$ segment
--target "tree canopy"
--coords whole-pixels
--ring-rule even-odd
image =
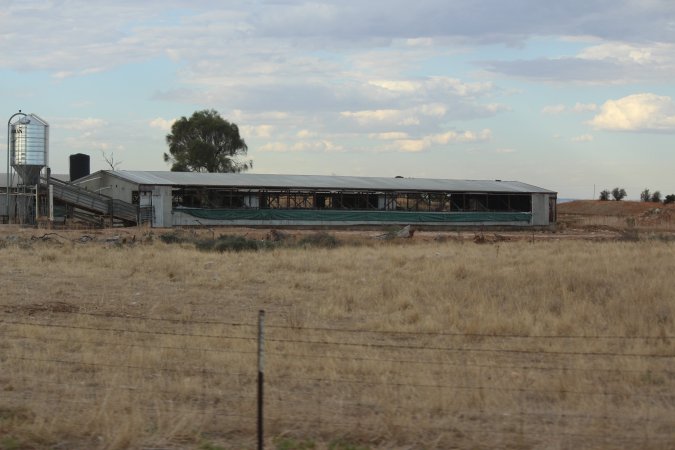
[[[612,195],[615,201],[620,201],[627,196],[626,190],[623,188],[619,188],[617,187],[612,190]]]
[[[216,110],[203,110],[194,112],[190,118],[182,117],[172,125],[171,133],[166,136],[166,141],[169,147],[169,153],[164,153],[164,161],[172,164],[171,171],[184,172],[242,172],[252,167],[252,161],[242,161],[238,158],[246,155],[248,149],[244,139],[240,136],[238,126],[222,118]]]
[[[640,197],[641,201],[646,202],[650,202],[651,200],[651,194],[649,189],[646,189],[641,192]]]

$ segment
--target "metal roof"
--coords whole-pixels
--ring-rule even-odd
[[[556,192],[516,181],[484,180],[459,180],[437,179],[336,176],[264,174],[238,173],[210,173],[151,171],[136,171],[120,170],[118,171],[105,171],[109,174],[134,183],[146,185],[197,186],[251,189],[298,189],[399,191],[417,191],[516,193],[554,193]]]

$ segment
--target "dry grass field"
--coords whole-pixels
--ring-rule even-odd
[[[287,247],[245,252],[203,252],[190,242],[166,244],[139,231],[134,239],[109,240],[104,233],[83,240],[81,232],[62,232],[47,239],[30,239],[43,232],[5,230],[0,245],[2,283],[0,302],[0,449],[255,449],[257,310],[266,310],[265,401],[266,448],[351,450],[380,449],[667,449],[675,445],[675,242],[667,239],[641,239],[634,242],[593,242],[582,240],[515,240],[482,245],[459,239],[386,241],[363,238],[335,248]]]
[[[629,201],[616,201],[580,200],[565,203],[558,205],[558,215],[560,220],[566,224],[579,227],[588,227],[597,226],[614,229],[633,228],[646,231],[664,231],[671,232],[675,231],[675,204],[664,205],[660,203]]]

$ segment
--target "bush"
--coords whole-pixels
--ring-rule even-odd
[[[235,252],[248,251],[255,251],[262,249],[272,248],[274,245],[268,242],[251,239],[241,236],[234,236],[222,235],[216,239],[207,239],[198,241],[194,244],[198,250],[205,251],[213,251],[222,252],[231,251]]]
[[[664,204],[675,203],[675,194],[670,194],[666,195],[663,201]]]
[[[159,237],[161,241],[167,244],[178,244],[187,242],[190,240],[184,234],[177,232],[172,232],[160,235]]]
[[[341,243],[336,237],[328,233],[324,232],[319,232],[314,234],[303,237],[299,242],[300,246],[312,247],[329,248],[333,248],[338,247]]]
[[[610,198],[611,192],[608,190],[606,189],[600,192],[599,200],[604,201],[608,201]]]
[[[238,252],[247,250],[252,251],[258,250],[260,246],[258,241],[239,236],[220,236],[215,242],[213,249],[220,252],[229,251],[233,251]]]
[[[214,247],[216,240],[212,239],[203,239],[205,240],[200,240],[195,242],[195,246],[198,250],[203,251],[212,251]]]

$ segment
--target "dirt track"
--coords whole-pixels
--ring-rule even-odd
[[[13,225],[0,225],[0,238],[6,241],[19,240],[46,240],[79,242],[140,243],[168,234],[183,235],[201,239],[215,238],[221,235],[236,235],[259,240],[270,239],[271,228],[254,228],[232,227],[189,229],[151,229],[143,227],[85,230],[79,229],[59,229],[55,230],[17,227]],[[644,229],[631,233],[624,229],[600,225],[568,226],[563,224],[556,230],[540,231],[493,231],[489,229],[481,230],[470,229],[459,231],[415,231],[411,239],[397,238],[393,240],[411,242],[452,241],[486,243],[496,243],[512,241],[586,240],[593,241],[624,240],[633,236],[649,237],[654,235],[675,239],[675,232]],[[282,233],[288,239],[297,239],[320,232],[327,232],[343,242],[362,242],[375,241],[384,237],[389,230],[353,230],[337,229],[327,230],[285,229]]]

